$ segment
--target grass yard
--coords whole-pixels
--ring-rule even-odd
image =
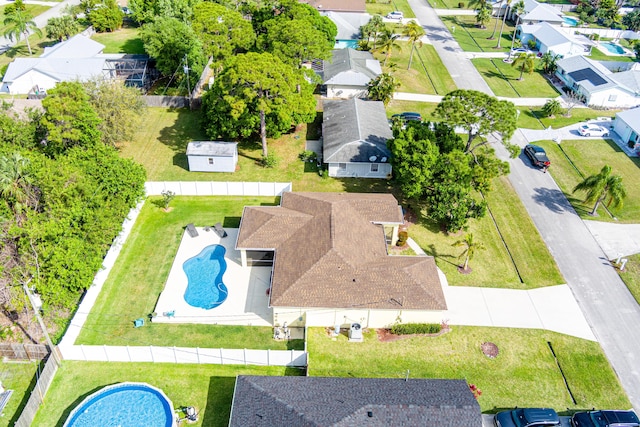
[[[598,407],[631,407],[628,400],[598,343],[552,332],[539,330],[478,327],[455,327],[451,331],[438,337],[410,337],[391,342],[379,342],[375,330],[364,330],[364,343],[350,344],[343,334],[334,342],[323,328],[310,328],[308,348],[311,356],[308,372],[310,376],[361,377],[380,377],[403,378],[408,374],[410,378],[462,378],[482,389],[482,395],[478,400],[483,412],[496,412],[502,408],[523,407],[552,407],[564,414],[571,410]],[[501,352],[492,360],[481,354],[480,344],[487,341],[495,343]],[[573,404],[547,342],[552,344],[577,404]]]
[[[523,73],[523,80],[519,80],[520,70],[508,63],[503,62],[501,59],[486,59],[472,59],[473,63],[495,94],[496,96],[513,97],[540,97],[551,98],[559,96],[559,93],[539,69],[537,69],[531,74]]]
[[[622,208],[611,210],[620,222],[633,223],[640,221],[640,188],[634,184],[640,180],[640,159],[630,158],[612,141],[601,139],[593,140],[563,140],[560,145],[551,141],[540,141],[535,143],[545,148],[552,164],[550,171],[561,189],[565,194],[580,216],[586,219],[595,219],[589,215],[594,204],[583,204],[584,193],[572,193],[573,188],[587,176],[598,173],[604,165],[611,165],[614,174],[621,175],[627,192],[627,197]],[[613,221],[612,217],[600,206],[597,221]]]
[[[365,6],[366,8],[366,12],[372,15],[377,14],[384,16],[393,11],[402,11],[404,18],[415,18],[415,14],[409,5],[407,0],[374,0],[371,2],[366,2]]]
[[[2,412],[0,419],[0,427],[5,427],[14,426],[23,409],[30,395],[31,388],[35,385],[35,375],[39,365],[35,362],[8,362],[4,361],[0,363],[1,369],[0,379],[4,388],[13,390],[13,393],[7,405]]]
[[[428,0],[429,4],[431,4],[433,8],[440,9],[460,9],[459,4],[462,0]],[[472,9],[473,7],[472,2],[468,0],[462,1],[464,9]]]
[[[35,17],[43,13],[51,8],[55,4],[48,5],[24,4],[25,8],[25,13],[28,13]],[[0,26],[0,34],[4,34],[10,26],[2,24]],[[5,8],[9,5],[7,4],[0,6],[0,16],[4,16]],[[23,37],[21,34],[20,38],[22,41]]]
[[[634,62],[634,57],[624,56],[608,55],[604,53],[597,48],[593,46],[590,56],[589,54],[589,59],[597,61],[602,61],[625,62]]]
[[[422,102],[414,101],[400,101],[392,100],[386,107],[387,116],[390,117],[394,114],[408,111],[420,113],[424,121],[436,121],[437,119],[433,114],[438,104]]]
[[[183,234],[183,228],[189,221],[199,226],[221,222],[224,227],[235,228],[239,226],[241,214],[245,205],[275,205],[278,199],[273,197],[178,197],[172,201],[173,210],[167,213],[154,204],[152,199],[145,203],[136,223],[87,320],[78,340],[78,344],[137,345],[170,345],[187,347],[277,349],[286,349],[290,346],[302,348],[302,342],[277,342],[273,340],[271,328],[166,324],[148,322],[143,328],[133,328],[133,320],[153,312],[157,299],[163,288]]]
[[[139,28],[125,27],[113,32],[97,33],[91,36],[92,39],[104,45],[105,45],[104,53],[115,53],[138,54],[146,54],[142,40],[139,36]]]
[[[440,17],[443,22],[449,29],[453,36],[464,51],[473,52],[508,52],[511,46],[511,37],[515,28],[512,23],[506,22],[504,28],[500,48],[495,48],[502,24],[500,20],[493,40],[488,39],[493,33],[496,20],[492,20],[484,30],[476,26],[475,16],[444,16]]]
[[[636,254],[631,256],[627,256],[628,262],[626,263],[624,271],[616,270],[622,279],[625,283],[627,287],[638,303],[640,305],[640,254]]]
[[[456,85],[441,60],[435,49],[432,45],[425,44],[421,47],[416,46],[413,58],[411,69],[408,69],[409,59],[411,51],[411,44],[407,42],[397,42],[403,48],[399,51],[393,50],[387,62],[387,67],[383,67],[383,72],[391,72],[398,80],[401,84],[397,91],[402,92],[444,95],[456,89]],[[383,65],[385,57],[385,52],[377,52],[373,54]],[[398,65],[392,71],[391,67],[392,64]]]
[[[172,402],[175,409],[187,406],[194,406],[199,413],[198,421],[188,425],[207,427],[228,426],[236,375],[294,375],[301,374],[299,370],[280,367],[262,367],[240,366],[162,364],[143,363],[85,362],[64,361],[59,369],[45,398],[45,402],[41,407],[32,425],[36,427],[45,427],[62,426],[72,410],[86,397],[105,386],[124,381],[143,382],[162,389]]]
[[[423,218],[419,224],[409,227],[409,235],[430,255],[435,256],[437,265],[446,275],[450,285],[520,289],[528,289],[565,283],[553,259],[539,235],[525,209],[505,176],[493,181],[493,189],[488,198],[489,207],[495,218],[496,223],[489,214],[480,220],[470,220],[468,231],[451,235],[441,232],[438,226]],[[462,248],[452,246],[455,242],[462,239],[466,233],[473,233],[475,241],[482,243],[486,249],[477,251],[469,264],[473,271],[469,274],[460,274],[456,268],[464,261],[458,256],[463,252]],[[542,263],[548,267],[543,274],[535,267]],[[512,260],[506,248],[511,252]]]
[[[546,117],[542,117],[542,107],[517,107],[520,111],[517,125],[521,128],[536,129],[545,129],[550,126],[555,129],[557,129],[584,121],[595,119],[598,117],[614,117],[619,110],[595,110],[587,108],[574,108],[571,113],[571,117],[567,117],[561,114],[552,118]]]

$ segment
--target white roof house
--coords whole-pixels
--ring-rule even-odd
[[[209,172],[235,172],[238,156],[237,143],[233,142],[217,141],[192,141],[187,144],[186,154],[188,161],[190,171]]]
[[[544,22],[556,25],[560,25],[564,22],[563,17],[564,16],[561,11],[547,4],[537,2],[536,0],[524,0],[525,7],[524,8],[524,12],[520,17],[521,22],[524,24],[534,24]]]
[[[375,60],[371,53],[364,51],[357,51],[350,48],[333,50],[332,59],[328,61],[323,61],[323,68],[322,77],[327,89],[327,98],[345,98],[360,97],[366,95],[368,83],[382,73],[382,71],[379,61]]]
[[[614,120],[613,129],[620,137],[624,143],[633,144],[635,149],[640,142],[640,108],[635,108],[617,113]]]
[[[524,25],[519,25],[516,35],[521,40],[523,45],[527,45],[530,39],[536,41],[536,47],[541,54],[549,52],[565,57],[589,54],[593,45],[587,38],[574,36],[562,30],[560,27],[554,26],[546,22],[542,22],[538,24]]]
[[[358,40],[360,36],[360,27],[365,25],[371,20],[371,14],[365,13],[341,12],[330,11],[322,13],[322,14],[330,19],[336,25],[338,32],[337,32],[335,49],[352,48],[356,49]]]
[[[626,71],[614,73],[598,62],[592,60],[582,56],[575,56],[558,61],[556,74],[566,85],[584,96],[586,104],[591,106],[617,108],[627,108],[640,105],[640,70],[632,68]]]

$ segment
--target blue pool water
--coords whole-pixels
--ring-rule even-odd
[[[577,19],[570,17],[564,16],[563,19],[564,23],[570,26],[577,26],[579,21]]]
[[[145,384],[139,383],[122,383],[104,388],[86,398],[70,415],[63,427],[173,427],[173,409],[172,404],[161,391]]]
[[[227,267],[224,257],[226,251],[224,247],[220,245],[210,245],[203,249],[201,253],[194,257],[189,259],[182,265],[188,279],[188,284],[184,296],[185,301],[191,306],[206,309],[212,309],[222,304],[226,299],[228,295],[228,290],[222,279]]]
[[[616,44],[608,42],[603,42],[605,43],[601,43],[601,46],[605,47],[606,50],[612,53],[617,54],[624,54],[625,50],[620,46]]]

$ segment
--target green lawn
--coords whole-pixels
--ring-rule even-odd
[[[91,36],[92,39],[104,45],[105,45],[104,53],[115,53],[138,54],[145,54],[145,52],[142,40],[139,36],[139,28],[124,27],[113,32],[97,33]]]
[[[595,110],[587,108],[574,108],[571,113],[571,117],[567,117],[561,114],[551,118],[543,116],[541,107],[517,107],[520,112],[517,125],[521,128],[534,129],[544,129],[550,126],[555,129],[561,128],[573,124],[594,119],[598,117],[613,117],[618,110]]]
[[[191,222],[198,226],[210,225],[221,221],[224,227],[235,228],[239,226],[241,213],[245,205],[274,205],[278,199],[271,197],[178,197],[172,201],[173,211],[165,212],[150,200],[144,206],[136,223],[87,320],[78,340],[78,344],[139,345],[153,345],[219,348],[287,349],[288,344],[302,348],[302,342],[277,342],[273,340],[271,328],[200,325],[168,324],[147,322],[143,328],[133,328],[133,320],[153,312],[159,295],[163,289],[186,224]]]
[[[365,6],[366,8],[366,12],[372,15],[377,14],[384,16],[393,11],[402,11],[405,18],[415,18],[415,15],[413,11],[406,0],[374,0],[370,2],[366,2]]]
[[[494,412],[501,408],[549,406],[565,414],[570,410],[598,407],[612,407],[629,408],[630,404],[598,343],[541,330],[454,326],[451,332],[437,337],[413,337],[385,343],[378,341],[375,330],[364,331],[364,343],[347,343],[347,337],[341,336],[335,341],[321,328],[310,328],[308,348],[311,355],[308,371],[310,376],[362,377],[423,378],[462,378],[483,390],[478,402],[484,412]],[[496,359],[490,359],[481,353],[480,344],[487,341],[495,343],[500,352]],[[547,342],[552,344],[577,404],[573,404]]]
[[[0,419],[0,427],[14,426],[14,425],[29,397],[31,389],[35,383],[31,384],[34,379],[38,366],[37,362],[6,362],[4,361],[0,363],[1,371],[0,379],[4,388],[13,390],[14,391],[7,405],[2,412]]]
[[[608,55],[604,53],[597,48],[593,47],[589,58],[596,61],[603,61],[626,62],[633,62],[636,60],[632,57],[624,56]]]
[[[236,375],[301,375],[300,370],[281,367],[268,367],[204,365],[145,363],[85,362],[64,361],[58,371],[32,426],[37,427],[45,427],[62,426],[69,414],[84,398],[105,386],[120,382],[144,382],[163,390],[176,409],[187,406],[195,407],[199,415],[199,421],[188,425],[207,427],[228,426]]]
[[[544,75],[541,70],[537,69],[531,74],[523,73],[523,80],[519,80],[520,72],[518,69],[500,59],[486,59],[472,59],[473,63],[495,94],[496,96],[513,97],[545,97],[552,98],[560,95],[559,93]]]
[[[484,30],[476,26],[475,17],[471,16],[442,16],[441,19],[448,28],[456,40],[464,51],[473,52],[508,52],[511,46],[511,36],[514,30],[513,24],[507,21],[505,24],[500,48],[496,48],[498,38],[502,21],[499,21],[494,40],[489,38],[493,33],[496,20],[492,20]]]
[[[583,204],[584,193],[572,193],[573,188],[587,176],[598,173],[604,165],[611,165],[614,174],[621,175],[627,192],[627,197],[622,208],[611,210],[619,222],[634,223],[640,221],[640,189],[636,184],[640,178],[640,158],[630,158],[614,143],[608,140],[600,139],[594,140],[563,140],[560,145],[551,141],[540,141],[535,143],[545,148],[552,164],[550,170],[555,180],[579,214],[586,219],[595,219],[589,215],[594,204]],[[598,220],[605,221],[614,221],[602,206],[598,211]]]
[[[459,9],[459,4],[461,0],[427,0],[432,6],[433,8],[442,9]],[[469,9],[473,8],[472,2],[468,0],[465,0],[461,2],[464,4],[464,9]]]
[[[392,100],[386,107],[387,116],[390,117],[394,114],[408,111],[420,113],[424,121],[436,121],[437,119],[433,114],[438,104],[425,102],[409,101],[400,101]]]
[[[52,6],[44,5],[24,4],[26,13],[30,13],[34,18],[51,8],[54,4],[50,5]],[[0,27],[0,34],[4,34],[9,27],[7,25],[1,24]],[[0,6],[0,16],[4,17],[4,13],[5,9],[9,4],[4,4],[6,5]],[[22,40],[23,36],[21,35],[20,39]]]
[[[640,254],[636,254],[631,256],[627,256],[628,262],[626,263],[624,271],[617,270],[620,276],[625,283],[627,287],[639,305],[640,303]]]
[[[456,89],[455,83],[432,45],[425,44],[421,47],[416,46],[416,50],[414,53],[411,69],[408,69],[409,59],[411,51],[411,44],[407,42],[398,42],[402,49],[393,51],[387,62],[387,67],[383,67],[383,71],[392,73],[402,85],[397,90],[402,92],[444,95]],[[377,52],[373,54],[383,65],[386,52]],[[391,68],[395,63],[395,67]]]

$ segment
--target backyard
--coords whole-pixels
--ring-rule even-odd
[[[349,343],[343,334],[335,341],[324,328],[310,328],[308,348],[312,355],[308,369],[309,376],[417,378],[463,378],[483,391],[478,400],[483,412],[492,413],[504,408],[521,407],[551,407],[565,414],[574,410],[594,407],[629,408],[630,404],[598,343],[547,331],[525,329],[516,331],[506,328],[470,327],[453,326],[451,332],[436,337],[412,336],[389,342],[379,341],[375,330],[365,330],[363,343]],[[479,347],[483,342],[491,342],[497,345],[500,354],[494,359],[484,356]],[[551,343],[576,403],[573,402],[549,346]]]
[[[366,12],[372,15],[377,14],[384,16],[393,11],[402,11],[405,18],[415,18],[415,15],[413,11],[406,0],[372,0],[371,2],[367,1],[365,5],[366,9]]]
[[[122,28],[112,32],[96,33],[91,36],[92,39],[106,46],[103,53],[146,54],[143,44],[142,39],[138,36],[139,28],[127,25]]]
[[[27,391],[31,389],[35,383],[35,377],[39,367],[38,362],[21,362],[1,361],[0,366],[1,371],[0,378],[2,386],[6,389],[13,390],[13,393],[7,405],[0,416],[0,427],[14,426],[29,395]]]

